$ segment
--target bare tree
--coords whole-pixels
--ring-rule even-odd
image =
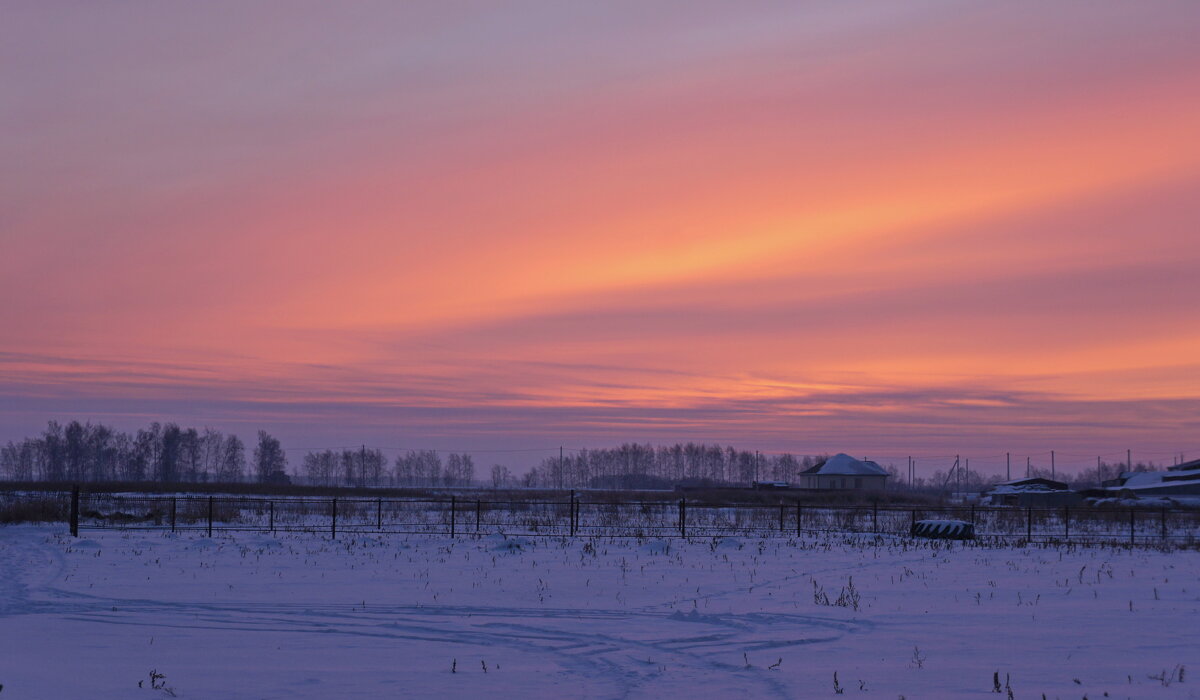
[[[264,430],[258,430],[258,442],[254,451],[255,478],[261,483],[267,483],[284,475],[286,468],[286,457],[279,441]]]
[[[217,474],[217,480],[223,483],[234,483],[242,481],[246,464],[245,449],[243,441],[237,435],[230,435],[223,443],[220,467]]]
[[[497,489],[509,486],[513,481],[512,475],[508,467],[500,464],[495,464],[491,469],[491,477],[493,488]]]

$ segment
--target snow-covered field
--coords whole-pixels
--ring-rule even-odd
[[[796,538],[662,540],[346,535],[334,540],[307,533],[204,536],[200,533],[92,531],[72,539],[61,526],[9,526],[0,531],[0,698],[255,698],[442,697],[630,698],[833,697],[834,673],[845,696],[928,698],[1007,697],[1025,698],[1200,697],[1200,553],[1101,548],[989,548],[953,543],[831,535]],[[1002,694],[993,693],[996,672]]]

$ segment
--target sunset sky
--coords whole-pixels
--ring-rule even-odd
[[[1133,455],[1170,464],[1175,453],[1200,454],[1200,2],[889,2],[755,2],[5,3],[0,25],[0,442],[37,433],[49,419],[102,421],[127,429],[165,420],[250,435],[265,427],[291,447],[359,445],[478,451],[477,463],[527,464],[541,454],[490,451],[700,440],[804,454],[840,451],[901,464],[913,454],[931,469],[960,452],[981,469],[1057,449],[1060,469]]]

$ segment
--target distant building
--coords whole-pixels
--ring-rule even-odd
[[[888,472],[874,462],[866,460],[858,460],[844,453],[840,453],[798,474],[798,487],[807,489],[882,490],[886,488],[886,482],[889,476]]]
[[[1114,495],[1146,497],[1187,496],[1200,496],[1200,460],[1194,460],[1170,467],[1165,471],[1126,472],[1114,479],[1103,482],[1104,489]]]
[[[792,487],[790,483],[785,481],[756,481],[751,483],[754,490],[790,490]]]
[[[999,505],[1029,507],[1067,506],[1082,503],[1084,497],[1069,489],[1066,483],[1039,477],[1014,480],[998,484],[985,494],[990,505]]]
[[[1168,468],[1168,471],[1176,472],[1185,471],[1189,472],[1196,470],[1200,470],[1200,459],[1192,460],[1193,461],[1184,462]]]

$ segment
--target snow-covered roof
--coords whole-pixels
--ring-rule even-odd
[[[823,464],[815,466],[803,472],[805,474],[840,475],[863,476],[888,476],[888,472],[874,462],[856,459],[844,453],[840,453],[825,461]]]
[[[1135,488],[1161,484],[1165,473],[1156,471],[1152,472],[1148,471],[1146,472],[1135,472],[1129,473],[1122,488]]]
[[[1068,490],[1068,485],[1065,483],[1039,477],[1017,479],[1001,483],[993,487],[989,493],[995,495],[1025,493],[1041,493],[1062,492]]]
[[[1162,471],[1126,472],[1121,475],[1122,481],[1119,485],[1109,486],[1107,490],[1115,492],[1129,490],[1151,493],[1157,490],[1167,490],[1178,491],[1185,488],[1195,489],[1200,488],[1200,472],[1189,470],[1180,471]]]
[[[1043,484],[998,484],[988,492],[991,495],[1017,494],[1024,493],[1062,493],[1066,489],[1059,489],[1050,487]]]

